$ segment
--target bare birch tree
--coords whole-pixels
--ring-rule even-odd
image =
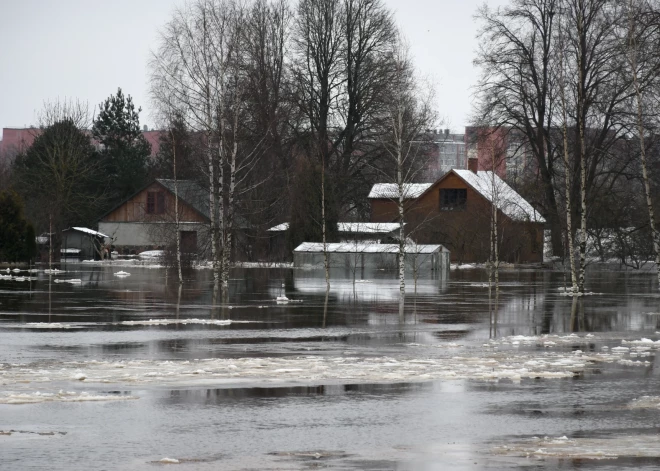
[[[568,107],[566,95],[566,81],[565,76],[564,53],[565,48],[563,26],[561,19],[558,23],[558,35],[556,47],[558,54],[558,85],[561,108],[562,152],[564,167],[564,188],[565,202],[566,224],[566,235],[568,254],[564,253],[564,260],[567,256],[570,264],[571,278],[571,290],[574,295],[578,295],[578,282],[575,261],[575,257],[572,216],[571,192],[572,184],[571,180],[568,133]]]
[[[655,83],[660,78],[658,61],[660,57],[656,54],[657,43],[655,39],[660,31],[660,13],[657,8],[653,8],[647,0],[629,0],[627,7],[628,26],[627,35],[627,42],[628,50],[626,55],[634,89],[635,113],[635,122],[639,146],[640,160],[645,197],[648,213],[658,281],[660,288],[660,235],[656,223],[647,161],[646,140],[647,131],[645,125],[646,114],[644,108],[645,97],[640,81],[650,81]]]
[[[193,132],[203,133],[205,137],[209,188],[209,210],[212,260],[215,283],[220,282],[221,271],[223,228],[222,222],[224,199],[222,184],[223,180],[224,146],[222,140],[224,132],[224,118],[222,114],[226,89],[226,66],[231,54],[231,43],[228,39],[229,32],[228,15],[236,5],[230,0],[198,0],[175,11],[173,18],[162,31],[158,50],[151,55],[151,88],[154,101],[164,100],[176,104],[177,109],[182,110],[188,126]]]
[[[428,132],[436,124],[437,116],[433,106],[433,90],[429,86],[425,91],[415,78],[415,73],[408,47],[400,37],[391,50],[393,69],[390,79],[388,105],[384,111],[380,138],[384,156],[386,161],[384,167],[379,168],[379,173],[395,184],[396,190],[393,196],[397,204],[397,218],[399,225],[398,275],[399,279],[400,303],[402,303],[405,295],[405,263],[407,238],[405,226],[406,220],[407,201],[412,195],[416,175],[424,169],[423,161],[429,158],[430,153],[427,146]]]

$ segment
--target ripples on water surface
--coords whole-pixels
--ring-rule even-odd
[[[403,319],[398,312],[398,281],[386,273],[364,282],[334,279],[325,306],[325,281],[314,272],[277,269],[252,269],[233,272],[228,294],[214,293],[207,270],[190,273],[182,291],[161,269],[123,268],[130,276],[114,277],[119,268],[78,265],[52,277],[33,273],[22,281],[0,279],[0,453],[3,470],[140,469],[301,469],[433,470],[448,469],[656,469],[660,464],[660,383],[654,361],[660,346],[660,298],[653,274],[592,270],[587,289],[595,294],[575,302],[561,294],[563,273],[525,270],[503,271],[500,299],[489,302],[484,270],[453,270],[449,281],[421,280],[416,289],[409,283]],[[293,302],[278,305],[274,298],[284,294]],[[54,279],[82,281],[55,284]]]

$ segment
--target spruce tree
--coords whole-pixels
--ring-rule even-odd
[[[131,96],[125,96],[119,87],[116,95],[112,95],[99,105],[99,113],[93,123],[92,130],[93,137],[101,146],[101,154],[104,164],[104,169],[108,183],[109,193],[109,205],[113,206],[131,195],[140,188],[147,183],[149,160],[151,152],[151,146],[142,133],[139,121],[139,115],[141,108],[136,109]]]

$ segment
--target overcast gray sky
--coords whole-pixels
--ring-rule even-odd
[[[134,98],[134,102],[143,108],[141,124],[153,125],[148,96],[147,63],[150,52],[156,48],[159,29],[167,22],[174,7],[184,0],[126,0],[100,1],[78,0],[27,0],[17,1],[3,0],[0,22],[0,127],[21,127],[36,123],[38,112],[46,101],[68,98],[79,99],[95,107],[120,87]],[[475,38],[477,27],[473,19],[474,11],[484,0],[384,0],[395,12],[395,16],[410,44],[417,68],[432,79],[436,86],[439,112],[446,118],[446,126],[459,132],[467,122],[471,105],[471,88],[475,83],[478,71],[472,65],[476,42]],[[488,0],[490,5],[502,4],[506,0]]]

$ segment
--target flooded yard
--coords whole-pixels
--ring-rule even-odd
[[[575,300],[563,295],[564,275],[559,271],[503,270],[499,299],[489,298],[486,271],[478,269],[452,270],[449,279],[409,281],[403,318],[399,313],[396,275],[384,272],[367,279],[334,278],[327,299],[322,274],[303,270],[254,268],[234,270],[227,294],[214,290],[209,270],[191,271],[182,289],[163,268],[96,266],[70,264],[62,274],[18,273],[0,280],[0,450],[3,470],[70,469],[140,470],[166,468],[193,470],[304,470],[657,469],[660,465],[660,380],[655,358],[660,346],[660,294],[653,274],[591,269],[586,290],[594,294]],[[277,296],[287,296],[289,303],[276,303]]]

